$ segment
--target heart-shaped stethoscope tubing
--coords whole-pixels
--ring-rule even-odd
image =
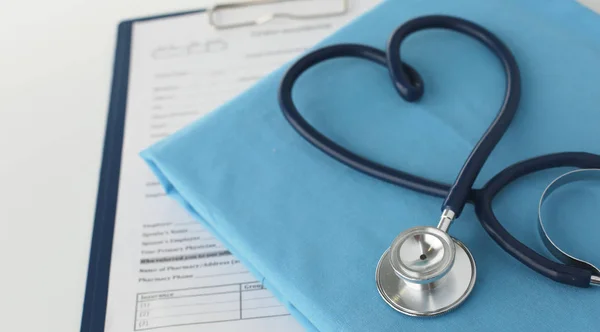
[[[515,258],[535,271],[555,281],[580,287],[586,287],[600,283],[599,271],[583,266],[570,266],[557,263],[539,254],[516,239],[499,223],[491,208],[492,199],[503,188],[514,180],[533,172],[556,167],[600,168],[600,155],[582,152],[569,152],[549,154],[522,161],[508,167],[496,175],[482,189],[472,189],[473,184],[488,157],[507,129],[517,110],[521,91],[520,71],[512,52],[492,33],[480,26],[464,19],[440,15],[434,15],[415,18],[406,22],[395,30],[388,42],[387,52],[362,44],[341,44],[323,47],[310,52],[298,59],[285,73],[279,87],[279,105],[288,122],[307,141],[328,155],[354,169],[387,182],[430,195],[445,198],[442,208],[442,215],[437,228],[425,227],[416,230],[412,229],[397,237],[380,261],[377,274],[378,288],[383,297],[394,309],[409,315],[428,316],[446,312],[463,301],[471,290],[475,277],[473,258],[464,245],[452,237],[456,246],[464,252],[471,262],[470,283],[462,285],[462,293],[453,295],[450,302],[438,308],[430,308],[431,303],[396,303],[394,298],[407,291],[413,297],[422,296],[424,283],[431,288],[457,264],[454,258],[455,252],[446,233],[452,221],[459,216],[466,203],[473,203],[480,223],[496,243]],[[401,60],[400,45],[411,33],[432,28],[454,30],[478,40],[496,55],[504,69],[506,81],[506,92],[500,111],[473,149],[452,186],[407,173],[375,162],[354,153],[334,142],[314,128],[302,116],[292,100],[292,88],[301,74],[313,66],[327,60],[344,57],[362,58],[387,67],[395,87],[402,98],[410,102],[419,100],[424,91],[423,81],[416,70]],[[452,253],[452,260],[443,260],[419,265],[405,255],[412,255],[417,246],[434,248],[443,254]],[[407,283],[410,289],[397,289],[397,279]],[[393,283],[392,290],[387,290],[380,283]],[[422,298],[408,300],[424,302]],[[421,259],[427,260],[426,255],[420,254]],[[443,303],[449,299],[436,299]]]

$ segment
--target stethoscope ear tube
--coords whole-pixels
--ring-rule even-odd
[[[591,284],[595,286],[600,286],[600,269],[591,263],[582,259],[575,257],[564,250],[552,240],[550,235],[546,230],[544,223],[543,212],[543,207],[547,198],[551,196],[554,191],[561,187],[570,183],[581,181],[587,181],[591,180],[600,181],[600,168],[585,168],[570,171],[558,177],[547,186],[540,199],[538,206],[538,231],[544,245],[552,255],[565,264],[582,268],[592,272]]]
[[[483,227],[493,240],[503,249],[512,256],[533,270],[555,281],[579,287],[589,287],[593,282],[594,270],[584,267],[560,264],[541,255],[525,245],[511,235],[499,222],[492,209],[492,200],[506,185],[523,176],[546,169],[561,167],[596,168],[600,168],[600,155],[578,152],[570,152],[545,155],[520,162],[506,168],[495,176],[481,189],[477,191],[475,209],[478,218]]]

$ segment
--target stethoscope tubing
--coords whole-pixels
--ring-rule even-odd
[[[365,59],[387,67],[387,62],[385,52],[369,46],[354,44],[340,44],[322,48],[316,51],[306,54],[288,69],[280,84],[279,91],[279,102],[284,115],[293,128],[307,141],[325,153],[350,167],[381,180],[426,194],[439,197],[446,197],[450,190],[450,186],[389,167],[370,160],[354,153],[334,142],[317,130],[304,119],[296,107],[292,99],[292,89],[299,76],[311,67],[326,60],[342,57],[353,57]],[[415,85],[422,85],[422,80],[416,71],[407,65],[403,64]]]
[[[369,46],[354,44],[343,44],[330,46],[308,53],[289,68],[280,84],[279,95],[279,102],[286,118],[295,129],[309,142],[332,157],[355,169],[385,181],[427,194],[446,198],[441,210],[451,209],[458,218],[465,205],[470,199],[471,188],[486,160],[510,124],[516,112],[520,96],[520,78],[518,65],[510,50],[495,36],[486,30],[470,22],[458,18],[434,15],[422,17],[409,21],[396,29],[388,43],[387,53]],[[332,141],[312,127],[300,114],[292,100],[292,88],[301,74],[313,66],[324,61],[341,57],[355,57],[365,59],[387,67],[395,87],[402,98],[408,101],[416,101],[423,95],[424,89],[422,78],[415,69],[402,62],[400,55],[400,45],[411,33],[430,28],[444,28],[454,30],[473,37],[481,42],[498,56],[506,73],[506,94],[498,115],[473,149],[452,186],[433,181],[390,168],[357,155]]]
[[[586,169],[593,168],[600,168],[600,155],[582,152],[566,152],[545,155],[518,162],[504,169],[487,182],[482,189],[475,190],[475,211],[482,226],[494,241],[504,250],[522,263],[538,273],[555,281],[579,287],[589,287],[593,273],[592,270],[570,265],[565,265],[551,260],[541,255],[513,237],[499,222],[492,209],[492,201],[498,193],[513,181],[529,174],[546,169],[562,167],[574,167]]]
[[[522,161],[508,167],[496,175],[482,189],[472,189],[473,184],[489,155],[506,131],[516,112],[520,98],[521,83],[518,65],[511,51],[495,35],[474,23],[455,17],[433,15],[410,20],[395,30],[388,43],[386,52],[369,46],[357,44],[341,44],[324,47],[308,53],[296,61],[286,72],[279,86],[279,104],[284,116],[293,128],[308,142],[328,155],[352,168],[381,180],[429,195],[445,198],[442,210],[451,209],[458,216],[466,203],[473,203],[480,223],[496,243],[511,255],[535,271],[556,281],[580,287],[590,286],[591,272],[581,268],[559,264],[535,252],[508,233],[495,216],[491,207],[493,198],[500,190],[519,177],[541,170],[558,167],[600,168],[600,156],[583,152],[571,152],[550,154]],[[452,186],[408,173],[380,164],[358,155],[334,142],[310,125],[299,112],[292,99],[293,86],[302,73],[317,64],[327,60],[343,57],[354,57],[364,59],[387,67],[395,87],[402,98],[408,101],[417,101],[425,91],[422,79],[416,70],[401,60],[400,47],[403,40],[412,33],[428,28],[441,28],[453,30],[474,38],[482,43],[498,57],[504,69],[506,78],[506,93],[501,107],[496,117],[473,149]]]
[[[475,145],[459,173],[442,206],[442,211],[448,209],[453,211],[458,219],[468,199],[471,189],[480,171],[491,153],[508,128],[517,110],[521,93],[521,80],[518,65],[512,53],[502,41],[489,31],[469,21],[453,17],[434,15],[416,18],[407,22],[396,29],[389,40],[387,48],[387,62],[389,66],[391,77],[398,92],[406,101],[413,101],[419,99],[423,93],[423,83],[416,86],[412,85],[409,77],[403,69],[400,48],[402,42],[412,33],[427,29],[438,28],[453,30],[471,37],[479,41],[495,54],[500,61],[504,70],[506,78],[506,93],[501,107],[496,117],[486,131]]]

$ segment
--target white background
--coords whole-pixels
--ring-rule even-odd
[[[108,107],[117,24],[123,19],[203,7],[213,0],[44,0],[34,1],[0,0],[0,331],[79,331],[84,292],[106,115]],[[587,4],[600,12],[600,0],[583,0]]]

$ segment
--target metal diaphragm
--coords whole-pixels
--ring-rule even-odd
[[[449,236],[446,232],[434,227],[416,227],[407,230],[400,234],[382,256],[377,266],[376,279],[378,290],[383,299],[393,308],[402,313],[412,316],[433,316],[445,313],[461,304],[469,295],[474,285],[476,277],[476,267],[473,257],[466,247],[459,241]]]

